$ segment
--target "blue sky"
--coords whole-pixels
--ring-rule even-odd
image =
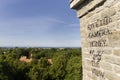
[[[16,46],[21,47],[25,46],[30,47],[41,47],[39,46],[48,47],[79,47],[81,46],[80,41],[80,33],[79,20],[77,19],[75,10],[71,10],[69,7],[69,1],[67,0],[0,0],[0,46],[11,46],[15,47]]]

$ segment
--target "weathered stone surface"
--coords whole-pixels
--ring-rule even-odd
[[[120,80],[120,0],[83,0],[85,1],[78,4],[73,8],[77,10],[77,16],[80,20],[81,35],[82,45],[82,50],[83,72],[83,80]]]
[[[115,72],[119,74],[120,74],[120,66],[115,65],[114,68]]]
[[[105,75],[106,79],[109,80],[119,80],[120,78],[120,76],[116,75],[114,75],[116,74],[111,71],[107,71]]]
[[[116,57],[115,60],[115,65],[116,65],[120,66],[120,57]]]
[[[117,49],[116,51],[115,49],[113,54],[119,57],[120,57],[120,49]]]
[[[87,65],[92,65],[91,60],[86,59],[87,63]]]
[[[103,5],[105,9],[106,6],[108,8],[112,6],[116,3],[117,0],[106,0],[106,3]]]
[[[108,49],[102,49],[104,50],[104,54],[102,55],[111,55],[112,54],[112,50],[111,49],[107,50]]]
[[[98,4],[102,3],[107,0],[88,0],[88,1],[86,1],[87,5],[85,5],[84,7],[80,7],[80,9],[79,8],[77,9],[77,17],[80,17],[89,12],[89,11],[95,8]],[[88,3],[87,2],[88,2]],[[83,4],[84,5],[84,4]]]
[[[110,7],[112,8],[105,8],[101,13],[101,17],[111,17],[115,15],[116,13],[116,11],[114,7]]]
[[[101,62],[100,67],[106,70],[112,71],[113,69],[113,68],[112,64],[111,64],[107,62]]]
[[[120,4],[117,4],[117,9],[119,13],[120,11]]]
[[[112,64],[115,64],[116,60],[115,62],[115,57],[106,55],[104,56],[103,57],[104,61]]]
[[[84,69],[88,71],[91,71],[91,66],[84,66]]]
[[[85,53],[82,55],[87,58],[90,58],[90,55]]]
[[[116,22],[116,30],[120,31],[120,20]]]
[[[113,34],[108,36],[109,44],[109,46],[114,47],[120,47],[120,31],[114,31]]]

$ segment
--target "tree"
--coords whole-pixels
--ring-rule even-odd
[[[66,80],[82,80],[82,62],[81,57],[74,57],[70,59],[67,64],[66,69],[67,73],[65,79]]]
[[[36,65],[35,65],[31,68],[29,73],[28,74],[29,78],[32,80],[49,80],[48,76],[49,78],[48,69],[49,64],[46,58],[41,58]]]
[[[65,70],[66,66],[66,62],[67,62],[66,56],[62,54],[58,54],[53,60],[53,63],[50,68],[50,74],[53,80],[63,80],[65,76],[66,72]]]

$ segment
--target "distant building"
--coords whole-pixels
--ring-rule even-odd
[[[52,59],[48,59],[48,62],[51,64],[53,64]]]
[[[27,58],[27,56],[22,56],[18,59],[20,60],[18,61],[25,62],[27,63],[32,61],[32,53],[30,56],[30,59]],[[53,64],[52,59],[47,59],[47,61],[51,64]]]
[[[28,59],[27,58],[26,56],[21,56],[19,60],[22,62],[27,62],[27,63],[32,61],[32,58]]]

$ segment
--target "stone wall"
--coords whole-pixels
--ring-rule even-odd
[[[83,80],[120,80],[120,0],[79,0],[73,0],[74,3],[71,4],[71,8],[76,9],[77,11],[77,16],[80,20],[80,27],[81,33],[82,45],[83,71]],[[76,1],[78,2],[75,3],[75,1]],[[79,4],[76,3],[78,3],[79,1]]]

